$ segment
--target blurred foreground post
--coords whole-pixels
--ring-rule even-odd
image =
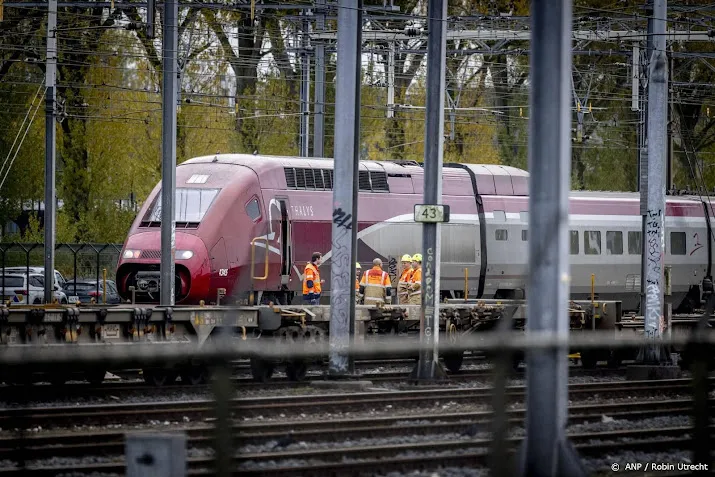
[[[131,433],[126,435],[125,449],[126,477],[186,477],[187,471],[186,434]]]
[[[529,277],[527,288],[527,333],[545,333],[566,337],[569,333],[568,300],[569,292],[568,220],[571,167],[571,146],[570,127],[572,6],[570,0],[533,0],[531,12],[532,47],[528,162],[530,175],[529,196]],[[521,474],[528,476],[586,476],[574,449],[567,440],[565,429],[568,409],[568,362],[566,349],[531,349],[526,352],[527,397],[526,436],[522,447]]]

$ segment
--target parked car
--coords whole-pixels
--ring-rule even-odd
[[[4,275],[0,274],[0,291],[3,302],[9,302],[19,305],[23,304],[38,305],[44,303],[44,275],[37,273],[30,273],[29,275],[24,273],[6,273]],[[62,304],[67,304],[68,300],[67,296],[56,284],[54,287],[54,295],[58,302]]]
[[[23,274],[28,273],[44,275],[44,267],[34,266],[29,267],[21,266],[15,266],[13,267],[0,268],[0,281],[3,273]],[[55,280],[54,286],[55,285],[61,290],[66,290],[66,280],[63,276],[56,268],[54,272]]]
[[[95,279],[80,279],[66,282],[66,291],[69,303],[90,303],[93,298],[97,304],[103,303],[102,297],[104,292],[103,287],[103,281],[99,280],[99,288]],[[106,297],[106,304],[116,304],[121,303],[121,298],[116,287],[116,283],[112,280],[106,280],[107,292]]]

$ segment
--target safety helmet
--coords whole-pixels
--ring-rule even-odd
[[[402,256],[401,261],[404,262],[410,262],[412,261],[412,257],[408,254],[406,254]]]
[[[415,262],[422,262],[422,254],[418,253],[412,256],[412,261]]]
[[[361,269],[361,267],[360,263],[357,263],[356,261],[356,269]]]

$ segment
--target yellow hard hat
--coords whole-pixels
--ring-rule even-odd
[[[402,256],[401,261],[404,262],[408,262],[412,261],[412,257],[408,254],[406,254]]]
[[[356,261],[356,269],[361,269],[361,267],[360,263],[357,263]]]
[[[415,262],[422,262],[422,255],[419,253],[412,255],[412,261]]]

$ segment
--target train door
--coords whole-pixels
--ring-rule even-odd
[[[290,221],[288,215],[288,206],[287,199],[282,198],[278,200],[280,208],[280,233],[281,267],[281,282],[282,288],[288,288],[290,279],[292,259],[292,242]]]

